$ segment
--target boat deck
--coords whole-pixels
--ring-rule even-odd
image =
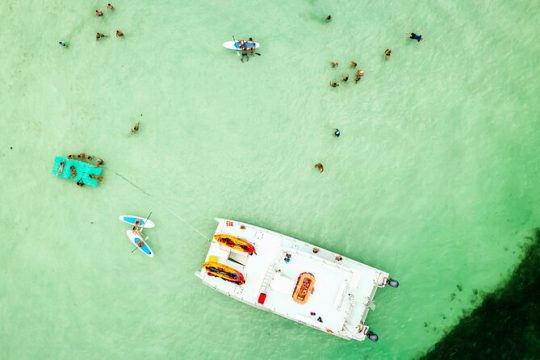
[[[213,256],[219,262],[234,268],[245,276],[246,282],[242,286],[207,275],[204,270],[197,274],[205,283],[219,291],[246,303],[296,321],[342,337],[363,340],[367,329],[363,324],[368,312],[377,287],[381,287],[388,274],[366,265],[324,249],[316,248],[311,244],[261,228],[228,220],[216,219],[219,223],[215,234],[229,234],[248,241],[256,247],[256,253],[250,256],[212,241],[207,255],[206,262]],[[300,274],[305,272],[313,274],[315,281],[312,293],[305,304],[296,303],[292,297]],[[261,293],[266,294],[266,298],[262,304],[259,298]],[[357,330],[359,324],[362,331]]]

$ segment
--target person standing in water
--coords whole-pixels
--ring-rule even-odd
[[[336,128],[334,132],[334,136],[336,137],[340,137],[340,130]]]
[[[251,55],[254,55],[255,48],[256,46],[255,42],[252,37],[249,37],[248,42],[247,40],[247,45],[251,46],[249,48],[249,50]]]
[[[138,132],[140,126],[140,122],[138,122],[132,127],[131,132],[131,134],[134,134]]]
[[[107,4],[107,9],[110,10],[114,10],[114,8],[112,4],[110,3]]]
[[[314,166],[321,174],[324,170],[324,167],[322,163],[318,163]]]
[[[420,42],[422,39],[422,35],[420,34],[410,33],[409,38],[418,41],[416,42]]]
[[[386,49],[384,53],[385,58],[388,59],[391,55],[392,51],[390,49]]]
[[[328,24],[330,22],[332,18],[331,15],[328,15],[325,20]]]
[[[116,37],[123,37],[124,35],[124,33],[120,30],[116,30]]]
[[[364,75],[364,71],[360,69],[361,70],[358,70],[355,74],[355,83],[357,83]]]

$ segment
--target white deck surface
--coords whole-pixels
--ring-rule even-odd
[[[205,262],[212,256],[216,256],[219,262],[235,268],[244,275],[246,282],[242,286],[214,277],[208,276],[204,270],[197,274],[205,283],[219,291],[246,303],[325,331],[330,330],[336,335],[351,339],[364,340],[366,331],[359,332],[357,326],[364,322],[377,287],[381,287],[389,274],[345,257],[340,261],[335,259],[338,254],[319,248],[318,253],[313,252],[313,245],[264,229],[230,220],[217,219],[218,223],[216,234],[230,234],[250,242],[256,247],[256,253],[251,256],[236,251],[212,241]],[[304,272],[312,273],[316,278],[313,292],[306,304],[296,303],[292,297],[299,275]],[[266,293],[266,299],[263,305],[257,303],[260,293]],[[290,254],[290,261],[285,261],[285,254]]]

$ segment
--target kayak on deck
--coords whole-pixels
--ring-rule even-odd
[[[152,221],[145,218],[140,217],[132,215],[121,215],[120,217],[119,215],[119,220],[123,222],[131,225],[135,225],[135,223],[138,219],[139,223],[139,227],[144,228],[151,228],[155,227],[155,225]]]
[[[127,235],[130,240],[130,242],[146,255],[153,258],[154,254],[153,252],[150,248],[146,242],[145,242],[140,233],[131,230],[127,230]]]

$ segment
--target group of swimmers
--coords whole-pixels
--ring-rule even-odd
[[[96,40],[98,40],[102,38],[108,36],[102,33],[98,32],[96,34]],[[116,37],[122,37],[125,35],[124,34],[121,30],[117,29],[116,32]],[[99,10],[96,10],[95,12],[96,16],[100,17],[104,15],[103,11]],[[108,3],[107,6],[107,10],[111,10],[110,11],[114,10],[114,6],[110,3]]]
[[[360,69],[359,69],[355,72],[355,83],[357,83],[361,80],[364,75],[364,70]],[[331,66],[332,68],[336,68],[339,66],[339,62],[335,61],[331,61]],[[342,78],[341,81],[346,83],[349,79],[349,75],[345,74]],[[331,87],[338,87],[339,85],[337,81],[331,81],[330,84]],[[357,66],[357,64],[355,61],[351,61],[350,67],[354,70]]]
[[[98,40],[102,38],[107,37],[107,35],[97,31],[96,36],[96,40]],[[69,48],[69,43],[68,43],[64,41],[59,41],[59,45],[60,45],[65,48]],[[104,16],[104,12],[100,10],[96,9],[98,10],[95,10],[95,14],[99,17]],[[124,35],[123,31],[122,31],[118,29],[116,31],[116,37],[123,37]],[[110,3],[108,3],[106,7],[108,11],[109,10],[112,11],[114,10],[114,6]]]

